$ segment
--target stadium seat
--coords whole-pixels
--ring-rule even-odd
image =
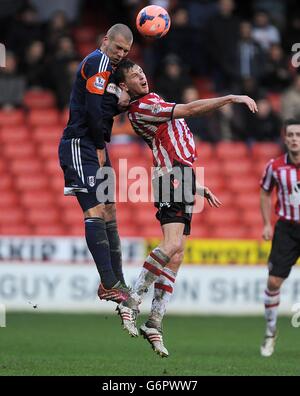
[[[111,154],[114,158],[125,159],[140,158],[142,154],[141,151],[141,147],[139,144],[132,142],[133,143],[121,144],[110,144],[109,147],[109,154]]]
[[[247,228],[243,226],[239,225],[231,226],[233,225],[217,225],[216,227],[212,228],[211,227],[210,233],[211,237],[221,239],[240,239],[247,238]]]
[[[120,237],[142,237],[144,236],[140,229],[134,224],[131,223],[127,224],[121,223],[123,224],[118,224],[118,228]]]
[[[0,133],[0,141],[4,143],[8,143],[21,144],[24,142],[28,141],[29,137],[28,130],[26,126],[21,125],[19,126],[6,126],[1,128]]]
[[[83,221],[80,225],[76,225],[68,226],[65,227],[66,233],[66,235],[74,236],[78,236],[83,237],[85,236],[85,227]]]
[[[0,126],[9,126],[24,125],[25,118],[24,115],[24,111],[22,110],[0,110]]]
[[[63,132],[63,128],[59,125],[56,125],[52,126],[48,126],[38,127],[33,130],[33,134],[32,135],[36,142],[40,143],[43,142],[52,142],[58,144]]]
[[[280,113],[281,111],[281,95],[277,93],[269,93],[267,96],[267,98],[269,101],[272,107],[273,111],[277,112],[275,113]]]
[[[82,58],[87,56],[90,53],[95,50],[95,43],[93,42],[88,42],[84,43],[81,43],[77,44],[77,51]]]
[[[246,192],[258,193],[259,191],[260,185],[260,181],[258,177],[252,176],[248,176],[246,177],[238,177],[230,179],[226,185],[226,187],[235,193]]]
[[[29,112],[28,121],[28,123],[32,126],[44,126],[55,125],[59,124],[59,115],[58,110],[54,109],[42,109],[36,110],[38,109],[34,109]]]
[[[237,192],[235,196],[234,197],[234,205],[246,211],[247,210],[254,210],[252,209],[259,211],[260,209],[260,203],[259,194],[253,193],[241,192]]]
[[[10,190],[9,189],[11,188],[12,184],[12,178],[6,174],[0,177],[0,191]]]
[[[40,161],[36,159],[33,159],[29,158],[27,159],[15,159],[10,162],[10,171],[16,175],[21,175],[25,176],[29,174],[33,174],[38,175],[42,170],[42,165]]]
[[[46,225],[37,225],[33,227],[33,234],[39,236],[53,236],[57,235],[58,236],[62,235],[66,235],[66,231],[64,227],[62,225],[56,224],[50,224]]]
[[[226,209],[226,211],[218,210],[207,210],[204,217],[204,214],[203,217],[204,218],[206,223],[211,225],[212,226],[216,226],[217,224],[221,224],[225,228],[228,226],[238,224],[240,223],[240,215],[238,210],[231,208],[233,209]]]
[[[30,90],[25,93],[23,101],[25,106],[30,109],[44,109],[54,107],[56,104],[55,96],[54,95],[51,91],[39,90]]]
[[[262,225],[254,225],[252,226],[247,228],[247,238],[252,239],[262,240],[262,235],[263,229]]]
[[[26,208],[44,208],[44,210],[48,210],[46,209],[51,208],[55,205],[55,200],[52,194],[46,190],[42,189],[44,190],[36,191],[26,191],[21,194],[20,197],[21,204]]]
[[[49,177],[49,186],[54,192],[59,194],[62,195],[64,194],[64,180],[62,172],[60,177]]]
[[[74,225],[81,226],[79,225],[83,224],[83,215],[82,211],[79,206],[78,204],[77,206],[65,208],[63,215],[61,217],[61,221],[63,221],[65,225],[69,226],[71,225],[73,226]]]
[[[253,166],[251,161],[250,158],[245,158],[242,160],[232,160],[228,159],[223,162],[221,168],[222,171],[225,176],[230,178],[232,177],[245,176],[250,175],[253,171]]]
[[[278,144],[269,142],[267,143],[254,143],[252,146],[251,151],[252,155],[255,160],[260,160],[269,161],[270,159],[278,157],[282,152],[281,148]]]
[[[217,144],[216,149],[216,153],[217,157],[221,160],[226,159],[231,159],[229,160],[246,158],[249,156],[249,152],[247,147],[245,143],[239,142],[221,142]]]
[[[75,196],[65,196],[64,197],[63,193],[64,192],[53,195],[56,205],[64,211],[65,208],[75,208],[79,207],[79,206],[78,202]]]
[[[191,231],[191,238],[207,238],[209,237],[209,233],[207,227],[206,228],[205,224],[194,224],[194,222],[192,222]]]
[[[17,159],[24,158],[22,159],[29,158],[34,158],[35,153],[35,149],[33,144],[29,141],[30,142],[23,142],[21,145],[13,143],[7,143],[3,145],[3,152],[6,157],[12,159]]]
[[[28,223],[29,224],[38,226],[55,225],[59,222],[59,215],[56,209],[50,207],[45,210],[45,208],[42,208],[36,207],[34,208],[29,208],[26,212],[26,219]]]
[[[213,145],[207,142],[196,141],[195,144],[196,142],[197,158],[198,156],[197,162],[204,163],[205,163],[205,161],[210,159],[213,157],[214,151]]]
[[[0,175],[5,174],[6,172],[6,165],[2,157],[2,160],[0,157]]]
[[[2,236],[9,235],[17,236],[20,235],[25,236],[32,235],[32,227],[26,224],[26,225],[21,222],[20,223],[14,224],[4,224],[0,225],[0,232]]]
[[[45,162],[44,166],[48,173],[49,174],[55,176],[57,175],[62,176],[63,174],[62,170],[60,166],[57,158],[50,158]]]
[[[152,224],[142,225],[137,226],[137,235],[141,236],[145,238],[162,238],[163,235],[162,232],[161,228],[158,221],[156,224]]]
[[[0,208],[0,224],[2,225],[11,224],[13,225],[20,224],[24,223],[24,214],[22,209],[17,207],[13,207],[8,210],[7,208]]]
[[[76,43],[84,43],[89,42],[87,43],[95,42],[97,35],[97,31],[93,26],[83,25],[85,26],[80,26],[73,29],[73,36]]]
[[[55,142],[41,142],[38,146],[37,148],[39,153],[42,158],[48,161],[50,159],[56,159],[58,164],[58,144]]]
[[[25,191],[46,189],[47,185],[48,185],[48,181],[45,175],[27,175],[26,177],[18,176],[15,178],[14,183],[17,189]]]
[[[16,207],[17,206],[18,198],[14,191],[7,190],[9,191],[2,190],[0,196],[0,208],[2,208],[2,210],[6,208]]]
[[[254,226],[260,226],[262,229],[263,224],[262,217],[260,211],[255,209],[249,209],[249,208],[241,212],[241,219],[243,222],[247,227]]]
[[[114,121],[112,130],[112,134],[115,135],[123,135],[121,134],[130,135],[134,135],[135,137],[135,134],[132,127],[130,122],[126,114],[124,113],[114,118]]]

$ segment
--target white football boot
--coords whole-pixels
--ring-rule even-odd
[[[270,336],[266,335],[260,349],[261,356],[265,357],[269,357],[273,354],[275,346],[277,336],[276,332],[273,336]]]
[[[140,328],[140,332],[143,337],[149,342],[155,352],[162,357],[166,357],[170,356],[168,351],[165,347],[163,343],[163,339],[162,332],[160,329],[147,327],[145,322]]]
[[[139,311],[137,309],[133,309],[126,306],[125,307],[122,303],[117,306],[116,310],[121,318],[122,324],[124,329],[128,331],[129,335],[133,337],[138,337],[139,333],[137,328],[136,325],[136,321],[137,315]]]

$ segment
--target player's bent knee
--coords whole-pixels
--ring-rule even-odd
[[[270,276],[268,280],[268,288],[271,290],[276,290],[280,289],[281,286],[284,280],[283,278],[272,276]]]
[[[181,251],[182,247],[181,242],[177,242],[172,241],[164,244],[164,249],[167,255],[170,257],[174,256],[176,254]]]
[[[105,214],[105,206],[104,204],[100,204],[96,206],[87,210],[84,212],[84,216],[85,218],[96,217],[103,218],[104,220]]]

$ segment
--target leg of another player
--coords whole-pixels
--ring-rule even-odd
[[[125,282],[122,267],[122,258],[121,243],[118,231],[116,217],[116,205],[113,203],[105,205],[105,209],[104,216],[106,224],[106,231],[109,243],[110,251],[111,263],[114,273],[116,277],[121,283],[125,285]]]
[[[267,283],[267,287],[265,291],[264,297],[266,328],[265,334],[264,341],[261,347],[261,356],[268,357],[272,355],[274,351],[276,337],[277,321],[278,308],[280,303],[280,290],[281,286],[284,281],[284,278],[269,275]]]

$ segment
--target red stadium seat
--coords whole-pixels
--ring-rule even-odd
[[[24,142],[28,141],[29,137],[28,130],[26,126],[6,126],[2,128],[1,127],[0,136],[0,141],[4,143],[8,143],[21,144]]]
[[[65,196],[64,197],[63,192],[55,195],[54,194],[56,205],[64,211],[65,208],[75,208],[79,207],[78,201],[77,200],[75,196]]]
[[[275,143],[254,143],[251,149],[252,155],[256,160],[263,160],[267,162],[268,161],[273,158],[275,158],[281,155],[282,151],[279,145]]]
[[[66,235],[66,231],[64,227],[62,225],[54,224],[51,224],[47,225],[38,225],[33,227],[33,234],[35,235],[46,236],[65,235]]]
[[[259,211],[260,205],[260,203],[259,194],[256,193],[238,192],[237,193],[234,197],[234,205],[244,210],[254,210],[252,209]]]
[[[247,224],[247,227],[254,226],[258,226],[262,227],[263,225],[262,217],[260,212],[259,210],[251,209],[245,209],[241,214],[241,219],[246,226]]]
[[[143,237],[143,236],[140,229],[134,224],[131,223],[127,224],[121,223],[123,224],[118,224],[118,228],[119,234],[121,237]]]
[[[240,222],[240,214],[238,210],[231,208],[233,209],[219,210],[207,210],[205,214],[205,219],[206,223],[207,223],[214,226],[221,225],[225,228],[228,226],[235,224],[239,224]],[[204,218],[204,213],[203,216]]]
[[[59,125],[54,125],[52,126],[48,126],[38,127],[34,129],[32,137],[39,143],[44,142],[52,142],[58,144],[63,132],[63,128]]]
[[[55,96],[54,95],[51,91],[39,90],[30,90],[25,93],[24,100],[23,100],[26,107],[30,109],[42,109],[54,107],[56,104]]]
[[[240,239],[247,238],[248,234],[247,233],[247,228],[243,226],[239,225],[232,226],[232,225],[218,225],[213,229],[211,229],[210,235],[215,238],[222,239]]]
[[[16,194],[12,191],[1,191],[0,198],[0,208],[4,208],[3,209],[7,208],[14,207],[17,205],[18,199]]]
[[[29,208],[26,212],[26,218],[28,223],[34,225],[50,225],[57,224],[59,220],[59,216],[57,210],[53,208],[47,208],[47,210],[44,209],[46,208],[39,208],[35,207],[37,208]]]
[[[35,153],[35,149],[33,144],[32,144],[31,141],[22,143],[21,145],[13,143],[6,143],[3,147],[3,152],[6,157],[13,159],[13,158],[17,159],[26,158],[34,158]]]
[[[49,159],[44,163],[45,168],[49,174],[55,176],[57,175],[62,176],[63,174],[63,173],[57,158],[53,158],[55,159]]]
[[[16,187],[20,190],[24,190],[25,191],[46,189],[48,184],[48,180],[47,180],[46,176],[34,175],[28,175],[25,177],[16,177],[15,182],[14,182]]]
[[[55,204],[55,200],[52,194],[46,190],[43,190],[39,191],[26,191],[21,194],[20,197],[21,202],[24,207],[29,208],[43,208],[45,211],[49,208],[53,208],[54,204]]]
[[[75,27],[77,28],[73,29],[73,34],[74,40],[78,43],[84,43],[89,42],[89,43],[93,42],[94,43],[97,37],[97,31],[94,27],[86,25],[85,26]]]
[[[9,126],[24,125],[24,114],[23,110],[0,110],[0,126]]]
[[[230,178],[232,177],[245,176],[250,175],[253,171],[253,165],[250,159],[251,158],[245,158],[242,160],[231,160],[229,159],[223,162],[221,168],[224,175]]]
[[[247,236],[249,239],[253,239],[262,240],[262,236],[263,228],[261,225],[253,225],[247,229]]]
[[[249,152],[247,147],[245,143],[237,142],[221,142],[217,144],[216,149],[216,154],[219,159],[231,159],[229,160],[246,158],[249,156]]]
[[[110,154],[115,158],[129,159],[132,158],[140,158],[142,154],[140,145],[136,143],[128,143],[124,144],[111,144],[109,147],[109,154]]]
[[[44,126],[55,125],[59,124],[59,115],[58,110],[54,109],[35,109],[30,111],[28,118],[28,123],[32,126]]]
[[[65,208],[63,215],[61,219],[65,224],[66,225],[70,226],[71,225],[75,225],[80,226],[83,222],[83,215],[82,211],[79,206],[80,205],[78,205],[71,208]]]
[[[23,175],[32,174],[37,175],[41,172],[42,166],[41,162],[39,160],[35,159],[31,159],[27,158],[29,159],[15,159],[10,162],[10,171],[16,175]]]
[[[201,164],[205,163],[206,161],[213,158],[214,153],[214,149],[212,145],[212,144],[206,142],[196,141],[196,147],[198,159],[196,161],[197,164],[198,162]]]
[[[281,95],[277,93],[270,93],[267,95],[267,99],[270,101],[272,108],[276,113],[280,113],[281,111]]]
[[[12,185],[12,178],[10,176],[6,175],[2,175],[0,178],[0,190],[1,192],[10,190],[10,189]]]
[[[195,224],[193,220],[191,227],[191,238],[200,238],[204,239],[209,237],[209,232],[207,227],[203,224]]]
[[[65,233],[66,235],[75,236],[79,236],[84,237],[85,235],[85,227],[83,221],[80,225],[76,225],[68,226],[65,228],[66,232]]]
[[[260,181],[258,177],[253,176],[250,176],[246,177],[238,177],[230,179],[226,185],[226,187],[235,193],[247,192],[258,193],[260,188]]]
[[[136,235],[146,238],[159,238],[161,239],[163,235],[162,232],[160,224],[157,221],[157,224],[148,225],[144,226],[141,225],[137,227],[137,233]]]
[[[22,224],[20,221],[20,224],[9,224],[1,225],[0,228],[0,232],[2,236],[9,235],[17,235],[15,236],[22,235],[31,235],[32,233],[32,227],[28,225]]]
[[[0,224],[2,225],[11,224],[13,225],[20,224],[24,223],[24,214],[22,209],[15,207],[9,209],[5,208],[1,208],[0,211]]]
[[[40,143],[38,147],[38,151],[40,155],[42,158],[47,160],[48,161],[50,159],[56,159],[58,164],[58,144],[55,142],[42,142],[44,143]]]
[[[0,175],[5,174],[6,172],[6,165],[3,159],[0,158]]]
[[[51,187],[52,190],[59,194],[63,195],[64,191],[64,180],[63,175],[62,173],[60,177],[49,177],[50,184],[49,187]]]
[[[77,51],[81,57],[85,57],[90,53],[95,50],[95,43],[93,42],[89,42],[85,43],[79,43],[77,46]]]

